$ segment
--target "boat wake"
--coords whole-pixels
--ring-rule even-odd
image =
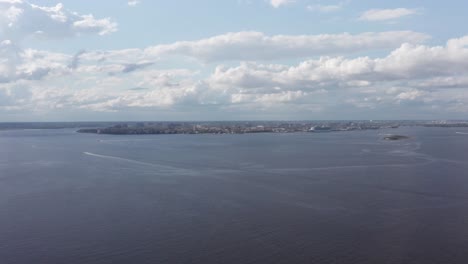
[[[151,163],[130,159],[114,156],[103,155],[89,152],[83,152],[83,154],[94,157],[119,161],[136,164],[140,165],[147,166],[163,170],[172,170],[170,171],[177,170],[183,170],[183,169],[171,166],[162,165]]]

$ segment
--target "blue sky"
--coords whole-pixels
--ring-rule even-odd
[[[393,1],[351,0],[335,1],[305,0],[153,1],[100,1],[0,0],[0,121],[123,120],[216,120],[273,119],[465,119],[468,112],[468,42],[465,13],[468,8],[467,1]]]
[[[459,37],[467,33],[462,25],[466,22],[465,13],[468,8],[468,1],[382,1],[378,2],[374,0],[336,1],[313,1],[299,0],[294,3],[277,8],[273,8],[266,0],[235,0],[217,1],[213,0],[193,1],[144,1],[130,9],[126,1],[99,1],[83,0],[81,1],[31,1],[39,5],[52,6],[62,2],[65,7],[82,14],[93,14],[97,17],[109,17],[119,23],[119,30],[113,34],[102,38],[89,36],[85,38],[75,39],[66,41],[66,46],[60,41],[53,43],[31,43],[32,46],[46,47],[50,44],[53,48],[71,52],[85,47],[91,49],[120,49],[132,47],[144,47],[156,44],[163,44],[183,40],[195,40],[225,33],[251,30],[263,32],[267,34],[329,34],[346,32],[355,33],[371,31],[404,30],[411,30],[432,34],[434,44],[444,44],[447,39]],[[393,9],[401,7],[418,10],[419,14],[381,23],[369,23],[358,19],[363,12],[370,9]],[[308,11],[307,6],[316,5],[338,5],[343,2],[343,8],[338,12],[325,13]]]

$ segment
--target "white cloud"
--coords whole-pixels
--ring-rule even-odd
[[[451,88],[468,90],[468,36],[463,38],[449,40],[446,46],[403,45],[385,57],[373,59],[366,57],[351,59],[340,57],[323,57],[317,60],[308,60],[294,66],[271,64],[243,63],[236,67],[218,67],[207,81],[212,89],[232,94],[232,103],[264,103],[268,101],[260,98],[289,98],[281,102],[300,100],[311,103],[315,95],[311,98],[310,94],[323,90],[335,93],[335,100],[345,102],[358,108],[369,108],[373,109],[387,105],[417,102],[422,105],[449,104],[456,99],[458,105],[463,104],[468,104],[468,96],[460,98],[463,90],[453,93]],[[355,98],[357,93],[375,95]],[[451,108],[451,111],[464,111],[465,107]],[[285,97],[286,94],[303,95]]]
[[[78,34],[83,33],[96,33],[100,35],[106,35],[117,31],[117,24],[111,21],[110,18],[100,19],[95,19],[93,15],[82,15],[81,19],[73,22],[73,27],[77,32]]]
[[[81,15],[77,13],[66,9],[60,3],[54,6],[38,6],[25,1],[17,0],[1,0],[0,5],[0,61],[2,65],[0,67],[0,83],[4,83],[13,82],[19,80],[40,80],[45,78],[67,74],[76,67],[80,60],[80,56],[72,57],[70,55],[21,48],[21,44],[25,43],[30,38],[51,39],[72,37],[80,35],[89,34],[104,35],[109,34],[117,30],[117,24],[113,22],[108,18],[98,19],[91,15]]]
[[[413,101],[419,98],[424,95],[424,92],[423,92],[419,90],[408,90],[410,91],[403,92],[397,95],[396,98],[399,102],[406,100]]]
[[[453,76],[467,76],[468,68],[468,37],[449,40],[445,46],[432,46],[404,44],[384,58],[378,58],[360,57],[352,59],[347,59],[343,57],[323,57],[313,60],[307,60],[295,66],[278,65],[272,64],[244,63],[237,67],[226,68],[218,67],[211,78],[217,83],[238,87],[253,88],[265,86],[272,87],[281,87],[290,89],[322,86],[328,84],[334,86],[343,81],[354,86],[361,84],[370,85],[368,83],[401,81],[408,85],[410,81],[427,80],[432,80],[436,77]]]
[[[360,17],[359,19],[361,20],[370,21],[381,21],[398,19],[399,18],[412,15],[417,14],[417,10],[413,9],[401,8],[397,8],[395,9],[373,9],[365,11]]]
[[[418,87],[425,88],[430,88],[434,87],[439,88],[443,87],[446,88],[467,88],[468,86],[468,76],[460,75],[462,76],[456,76],[440,77],[430,78],[418,84]]]
[[[270,0],[270,4],[275,8],[278,8],[282,6],[290,4],[295,2],[295,0]]]
[[[150,47],[146,49],[146,54],[152,56],[159,56],[172,54],[193,57],[200,60],[205,61],[242,60],[269,60],[287,58],[299,58],[315,56],[345,54],[373,50],[378,50],[395,48],[405,42],[412,43],[421,43],[430,37],[424,34],[410,31],[396,31],[373,33],[364,33],[353,35],[348,33],[336,34],[308,35],[280,35],[268,36],[260,32],[248,31],[244,32],[229,33],[195,41],[182,41],[169,44]]]
[[[0,0],[0,4],[16,4],[23,3],[23,1],[21,0]]]
[[[0,66],[0,84],[11,82],[23,79],[30,80],[39,80],[44,78],[49,75],[62,74],[68,71],[65,65],[70,58],[70,56],[64,54],[30,49],[22,50],[17,46],[7,40],[2,42],[0,46],[0,61],[2,66]]]
[[[308,5],[307,8],[310,11],[315,11],[323,13],[327,13],[334,12],[338,11],[342,9],[345,3],[346,2],[339,2],[341,3],[330,5],[324,5],[320,4]]]
[[[286,103],[294,101],[304,97],[306,93],[302,91],[283,91],[278,93],[256,94],[241,94],[243,93],[232,94],[231,98],[231,102],[235,104],[240,103],[256,103],[268,105],[273,105],[281,103]]]
[[[210,41],[203,40],[206,47],[198,43],[199,49],[192,50],[178,47],[175,53],[160,50],[155,54],[151,50],[131,49],[108,51],[81,51],[74,55],[55,53],[31,49],[20,50],[9,40],[1,41],[0,49],[0,110],[5,111],[49,111],[62,110],[108,112],[152,110],[163,111],[181,111],[196,112],[206,108],[216,112],[228,111],[232,113],[262,111],[269,112],[286,111],[330,111],[338,105],[346,105],[352,109],[381,109],[395,107],[446,107],[451,111],[458,112],[467,110],[468,96],[460,97],[468,87],[468,36],[450,40],[443,47],[404,43],[383,57],[324,56],[305,60],[292,66],[287,64],[252,62],[258,58],[281,58],[296,57],[300,54],[315,54],[318,44],[311,51],[299,40],[304,37],[303,43],[309,43],[308,37],[286,36],[287,41],[274,37],[267,37],[267,44],[261,43],[262,49],[274,49],[261,54],[250,53],[245,57],[233,57],[239,64],[228,62],[227,66],[219,65],[209,74],[187,69],[164,69],[159,60],[171,54],[190,55],[196,58],[213,58],[212,52],[216,47],[215,55],[227,45],[226,52],[233,48],[231,39],[227,33],[221,45],[217,44],[219,36]],[[345,35],[351,40],[349,45],[365,38],[359,35]],[[250,47],[257,51],[262,50],[248,41],[246,45],[235,46],[246,50]],[[379,40],[371,45],[393,37],[370,34]],[[292,48],[284,48],[288,42],[300,44]],[[279,51],[283,52],[282,56],[265,56]],[[328,39],[314,37],[325,43],[331,43]],[[334,41],[343,40],[343,36],[339,35]],[[251,62],[242,62],[243,58],[248,58]],[[205,72],[211,65],[204,65]],[[457,105],[449,108],[452,103]]]
[[[449,40],[445,46],[429,46],[404,44],[399,48],[395,50],[387,57],[381,60],[377,60],[376,71],[385,73],[393,78],[403,78],[408,79],[425,78],[439,76],[451,76],[464,75],[468,69],[468,35],[462,38]]]
[[[28,37],[51,38],[61,38],[70,37],[82,34],[94,34],[105,35],[117,31],[117,23],[113,22],[110,18],[96,18],[92,15],[82,15],[68,10],[60,3],[55,6],[38,6],[24,1],[16,0],[0,1],[0,39],[9,39],[16,42]]]
[[[139,0],[129,0],[127,4],[132,7],[136,6],[141,3]]]

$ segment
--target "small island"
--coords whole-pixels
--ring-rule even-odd
[[[388,135],[384,137],[384,140],[388,140],[393,141],[400,140],[409,139],[409,137],[408,136],[398,135]]]

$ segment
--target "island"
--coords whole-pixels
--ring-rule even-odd
[[[468,128],[468,121],[462,120],[435,120],[431,121],[425,120],[318,120],[314,121],[192,121],[188,122],[174,121],[125,121],[71,122],[0,122],[0,131],[7,130],[40,129],[74,129],[79,133],[123,135],[164,134],[235,134],[258,133],[293,133],[297,132],[318,133],[323,133],[388,129],[417,126],[435,129],[446,128]],[[385,137],[386,140],[398,140],[405,139],[408,137],[396,135]]]
[[[114,124],[112,126],[80,129],[76,132],[83,133],[126,135],[159,134],[235,134],[258,133],[282,133],[305,132],[316,133],[337,132],[363,130],[373,130],[387,128],[398,128],[399,124],[388,121],[377,122],[373,121],[231,121],[218,122],[133,122]]]

